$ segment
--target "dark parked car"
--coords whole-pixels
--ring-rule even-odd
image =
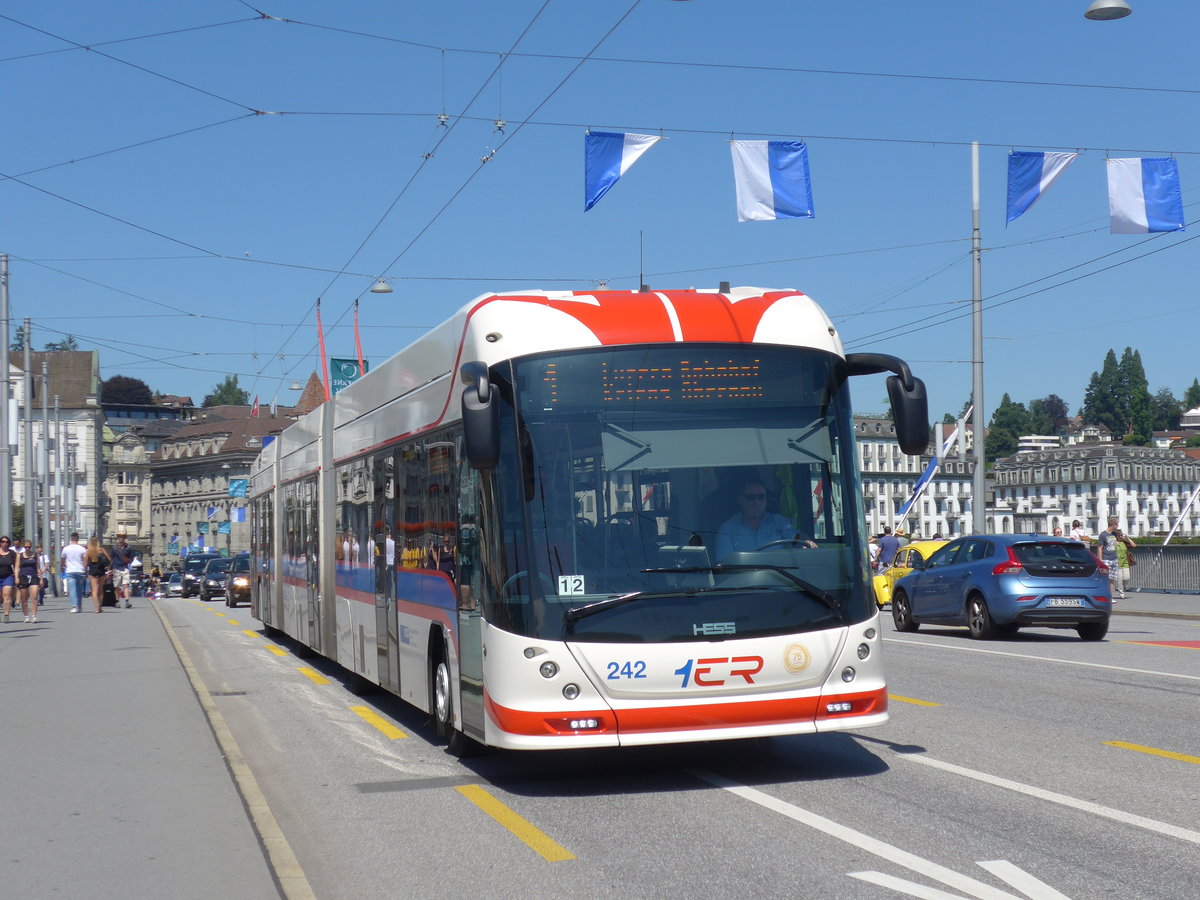
[[[249,555],[244,553],[233,558],[233,563],[226,580],[226,606],[235,608],[242,601],[250,602],[251,596],[251,571]]]
[[[217,557],[208,562],[203,572],[200,580],[199,597],[202,601],[208,601],[224,595],[227,575],[232,564],[233,560],[227,557]]]
[[[183,561],[182,572],[182,596],[185,598],[200,595],[201,580],[205,569],[211,560],[223,558],[215,553],[194,553],[187,554]]]
[[[947,543],[895,584],[892,597],[893,618],[897,630],[914,632],[923,624],[968,626],[972,637],[985,639],[1017,632],[1022,626],[1074,628],[1083,640],[1100,640],[1107,634],[1112,605],[1107,569],[1082,543],[1065,539],[1024,534],[967,536]]]

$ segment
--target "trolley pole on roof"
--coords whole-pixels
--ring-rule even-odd
[[[973,411],[972,421],[975,463],[972,486],[972,524],[974,533],[987,534],[985,478],[984,442],[983,330],[982,317],[980,210],[980,170],[978,142],[972,142],[972,279],[973,345],[972,369],[973,377],[972,393]]]

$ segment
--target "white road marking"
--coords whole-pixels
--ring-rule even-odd
[[[996,860],[994,861],[981,861],[976,863],[1033,900],[1070,900],[1065,895],[1051,887],[1007,860]]]
[[[923,900],[961,900],[961,895],[948,893],[939,889],[923,885],[893,876],[873,871],[848,873],[851,877]]]
[[[1200,832],[1172,825],[1084,800],[941,761],[923,754],[896,752],[897,756],[913,762],[1077,810],[1195,844],[1200,845]]]
[[[762,807],[794,820],[917,873],[951,887],[979,900],[1021,900],[1014,895],[930,861],[755,789],[740,785],[715,773],[692,771],[694,776]]]
[[[1074,660],[1000,651],[968,646],[956,646],[922,641],[891,638],[885,638],[886,642],[890,643],[964,652],[971,652],[1037,661],[1139,674],[1196,681],[1200,682],[1200,676],[1140,669]]]

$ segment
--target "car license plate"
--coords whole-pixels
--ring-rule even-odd
[[[1051,597],[1047,599],[1047,605],[1053,607],[1078,607],[1082,606],[1082,599],[1075,597]]]

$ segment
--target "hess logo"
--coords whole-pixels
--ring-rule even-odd
[[[691,685],[706,687],[719,687],[731,682],[735,684],[755,684],[753,676],[762,671],[765,662],[760,656],[739,656],[735,657],[690,659],[673,673],[681,677],[681,687],[687,688]]]

